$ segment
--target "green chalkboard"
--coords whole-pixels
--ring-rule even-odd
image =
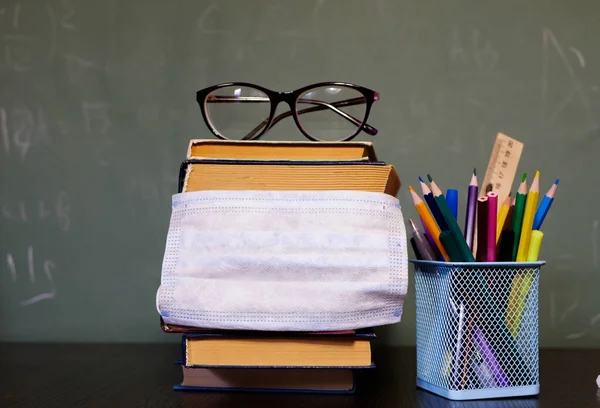
[[[483,174],[496,133],[501,132],[526,143],[519,172],[541,170],[543,192],[556,177],[561,179],[557,199],[546,221],[542,257],[549,262],[542,270],[540,299],[540,341],[543,346],[594,347],[600,340],[600,217],[597,204],[600,194],[595,178],[600,174],[600,109],[600,4],[596,1],[396,1],[388,0],[222,1],[4,0],[0,8],[0,341],[178,341],[160,331],[155,303],[170,212],[170,196],[176,191],[178,170],[190,138],[210,138],[195,101],[195,90],[224,81],[251,81],[276,90],[290,90],[318,81],[336,80],[354,82],[381,92],[381,100],[374,105],[370,122],[381,131],[372,139],[380,158],[396,166],[404,184],[399,196],[407,218],[415,216],[406,187],[429,172],[443,188],[460,187],[462,197],[474,166]],[[402,323],[380,330],[380,338],[389,343],[413,344],[415,337],[413,277]],[[271,140],[303,140],[291,121],[264,136]]]

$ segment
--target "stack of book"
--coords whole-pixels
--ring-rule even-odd
[[[171,325],[161,320],[161,328],[168,333],[179,333],[182,337],[182,358],[183,382],[174,389],[315,392],[338,393],[353,393],[355,370],[374,368],[370,342],[375,336],[373,328],[332,332],[284,332],[238,331]],[[179,192],[190,192],[208,190],[349,190],[385,193],[395,197],[400,187],[400,180],[393,166],[377,160],[372,144],[368,142],[287,142],[250,141],[191,140],[186,159],[181,165],[179,179]]]

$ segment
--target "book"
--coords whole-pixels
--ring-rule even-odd
[[[396,197],[401,184],[398,175],[394,167],[383,162],[318,162],[278,161],[226,160],[210,161],[199,159],[190,159],[183,162],[180,169],[179,192],[214,190],[349,190],[385,193]]]
[[[221,159],[235,159],[274,160],[350,160],[373,161],[377,160],[372,142],[351,141],[347,142],[315,142],[311,141],[301,142],[253,141],[214,140],[195,139],[190,141],[186,158]]]
[[[232,335],[220,333],[200,334],[183,334],[182,339],[182,344],[185,367],[222,368],[246,367],[263,368],[271,367],[302,368],[310,367],[329,368],[365,368],[373,366],[370,341],[374,336],[373,330],[351,336],[283,336],[276,333],[269,335],[258,332],[249,332]]]
[[[183,377],[182,383],[174,386],[174,390],[210,390],[233,391],[274,392],[349,393],[354,392],[354,375],[351,369],[336,369],[254,368],[188,368],[182,365]]]

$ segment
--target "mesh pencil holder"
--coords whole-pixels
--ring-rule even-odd
[[[415,281],[417,336],[417,386],[452,400],[478,399],[535,395],[539,394],[538,316],[538,285],[540,267],[546,262],[531,262],[523,263],[511,262],[461,263],[426,261],[411,261],[415,267]]]

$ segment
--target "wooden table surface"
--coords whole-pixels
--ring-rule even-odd
[[[329,407],[496,407],[500,408],[569,407],[575,408],[600,407],[600,393],[594,381],[600,373],[600,350],[540,350],[540,396],[528,398],[460,402],[450,401],[415,387],[415,348],[375,348],[375,357],[378,368],[359,380],[356,393],[352,395],[267,394],[172,391],[172,385],[181,381],[181,369],[174,365],[174,360],[181,357],[178,344],[141,345],[131,344],[100,345],[78,344],[0,344],[0,407],[192,407]]]

